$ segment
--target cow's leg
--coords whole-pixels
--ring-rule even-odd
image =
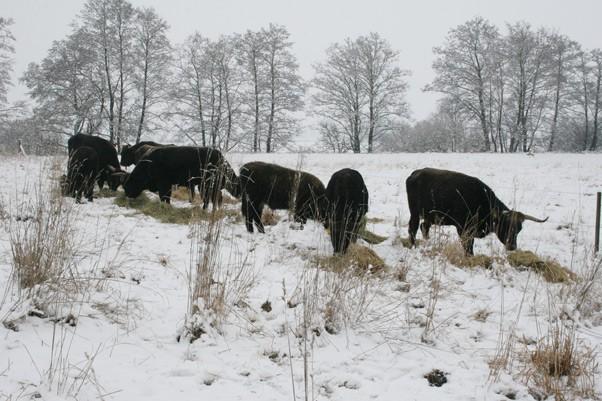
[[[98,176],[97,182],[98,182],[99,189],[102,190],[104,186],[105,181],[106,181],[105,173],[103,170]]]
[[[254,230],[253,225],[253,219],[251,213],[250,207],[251,207],[246,195],[243,194],[241,201],[241,211],[243,216],[245,220],[245,224],[248,232],[253,233]]]
[[[166,202],[164,203],[170,204],[171,192],[171,186],[170,184],[164,185],[166,184],[159,184],[158,187],[158,191],[161,203],[162,202]]]
[[[93,202],[93,193],[94,183],[94,179],[93,177],[89,177],[85,185],[86,187],[86,197],[89,202]]]
[[[262,203],[258,203],[260,204],[253,203],[251,207],[251,211],[252,213],[253,219],[257,228],[259,233],[265,233],[265,230],[263,224],[261,220],[262,210],[263,212],[264,204]]]
[[[419,224],[419,214],[417,213],[412,213],[410,218],[408,230],[410,239],[410,243],[413,247],[414,246],[416,241],[416,234],[418,230]]]
[[[188,187],[189,203],[193,203],[195,196],[195,188],[194,184],[189,184]],[[199,184],[199,193],[201,193],[201,188]]]
[[[425,220],[420,224],[420,228],[422,235],[422,236],[425,240],[428,239],[429,239],[429,233],[431,225],[431,222],[427,219],[429,218],[425,218]]]

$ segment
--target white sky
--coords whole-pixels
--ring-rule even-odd
[[[197,30],[208,37],[259,28],[272,22],[285,25],[289,30],[301,68],[301,74],[306,78],[313,76],[312,64],[323,59],[325,50],[331,43],[373,31],[380,32],[401,54],[400,60],[401,68],[412,70],[408,100],[415,119],[425,118],[435,107],[436,95],[422,92],[421,88],[432,79],[432,47],[441,44],[448,30],[479,14],[502,28],[504,23],[525,20],[533,25],[553,28],[579,42],[586,48],[602,47],[602,0],[373,0],[144,0],[130,0],[136,6],[152,6],[170,24],[170,38],[175,43],[182,42],[185,37]],[[82,8],[85,1],[69,0],[0,0],[0,16],[14,18],[12,30],[16,38],[15,71],[12,78],[20,77],[29,62],[42,60],[53,40],[63,39],[70,29],[69,25]],[[16,83],[10,94],[10,100],[22,99],[27,89]]]

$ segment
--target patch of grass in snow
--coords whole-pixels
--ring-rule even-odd
[[[123,195],[123,192],[115,191],[114,191],[107,187],[105,187],[94,194],[98,198],[106,198],[115,197],[119,195]]]
[[[387,268],[387,267],[383,259],[371,249],[365,246],[355,244],[351,244],[346,253],[342,255],[324,256],[316,256],[316,262],[319,267],[336,272],[340,272],[349,269],[354,269],[358,274],[362,274],[366,272],[377,273],[382,271]]]
[[[552,397],[558,401],[581,399],[599,399],[599,395],[596,390],[596,378],[598,371],[595,352],[577,339],[574,326],[569,327],[564,322],[558,321],[550,326],[546,335],[538,340],[533,350],[527,351],[523,356],[527,363],[521,374],[522,379],[529,388],[531,394],[537,394],[546,399]]]
[[[198,206],[186,207],[178,207],[156,200],[152,200],[144,193],[134,199],[127,198],[122,192],[115,198],[114,203],[121,207],[125,207],[134,209],[143,214],[147,215],[156,219],[163,223],[180,224],[189,224],[192,217],[196,217],[202,220],[218,219],[222,219],[229,216],[235,216],[239,212],[235,210],[222,208],[214,212],[209,210],[204,210]]]
[[[542,275],[546,281],[554,283],[561,283],[576,279],[576,275],[572,272],[558,263],[557,261],[549,259],[543,259],[531,251],[515,250],[517,251],[510,252],[507,257],[509,264],[514,267],[523,267],[528,268]]]
[[[491,268],[495,261],[500,261],[499,258],[481,254],[473,255],[467,255],[461,245],[456,242],[442,242],[432,247],[425,249],[424,253],[429,256],[433,257],[439,255],[443,257],[451,264],[457,267],[466,268],[471,268],[482,267],[487,269]]]

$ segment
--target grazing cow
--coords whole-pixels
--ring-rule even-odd
[[[272,210],[293,208],[295,221],[305,224],[309,218],[322,221],[325,215],[327,203],[324,186],[318,178],[308,173],[294,170],[273,164],[261,162],[250,162],[240,167],[240,188],[242,196],[242,213],[245,218],[245,223],[248,231],[253,233],[253,221],[259,232],[264,233],[264,227],[261,221],[261,216],[264,205],[268,205]]]
[[[128,177],[129,177],[130,173],[120,170],[114,170],[112,166],[109,166],[108,169],[110,171],[110,175],[108,177],[108,183],[109,187],[112,191],[116,191],[119,186],[123,186]]]
[[[204,147],[174,146],[157,148],[140,160],[125,183],[124,188],[126,195],[131,198],[135,198],[144,190],[158,191],[161,201],[170,203],[172,185],[179,185],[190,187],[201,184],[203,197],[203,209],[206,209],[210,200],[216,208],[223,187],[233,195],[238,197],[238,178],[219,150]]]
[[[327,218],[325,222],[325,226],[330,228],[331,241],[334,249],[334,253],[345,253],[349,245],[357,240],[357,236],[360,228],[360,223],[362,219],[368,211],[368,205],[369,195],[362,176],[358,171],[347,168],[338,171],[333,174],[326,188],[326,195],[329,204]]]
[[[98,184],[100,189],[103,189],[104,183],[110,180],[110,175],[114,172],[121,171],[119,161],[117,156],[117,152],[112,144],[108,141],[97,136],[82,134],[77,134],[70,137],[68,141],[68,145],[69,155],[78,148],[83,146],[87,146],[95,150],[98,156],[99,168],[99,173],[97,179]]]
[[[66,180],[67,186],[67,193],[75,198],[77,203],[81,202],[82,193],[91,203],[93,200],[93,191],[94,183],[99,173],[99,157],[97,153],[93,148],[86,146],[80,146],[71,153],[68,162],[68,171]]]
[[[410,243],[414,245],[420,219],[424,220],[420,226],[424,238],[428,238],[429,229],[431,225],[451,225],[456,227],[466,253],[471,256],[473,252],[474,238],[483,238],[493,231],[509,251],[517,248],[517,237],[522,228],[522,224],[525,220],[529,220],[541,223],[548,219],[538,219],[517,211],[511,210],[499,199],[489,187],[477,178],[456,172],[429,168],[424,168],[413,172],[406,180],[406,185],[409,207],[411,215],[409,226]]]
[[[160,147],[171,146],[175,145],[166,145],[158,143],[151,141],[142,141],[134,145],[123,145],[121,152],[121,165],[126,166],[134,165],[138,163],[138,161],[142,159],[146,152],[152,149]]]

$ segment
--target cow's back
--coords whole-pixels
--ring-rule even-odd
[[[103,138],[96,136],[81,134],[76,134],[69,138],[68,143],[68,149],[70,155],[77,149],[83,146],[89,147],[95,150],[97,154],[100,167],[103,168],[107,166],[111,166],[118,170],[121,168],[117,156],[117,152],[113,145],[110,142]]]
[[[216,167],[219,166],[223,158],[220,151],[215,149],[198,147],[184,146],[171,146],[167,147],[160,147],[153,150],[144,158],[154,163],[153,171],[157,171],[173,184],[186,185],[191,178],[198,177],[204,174],[213,173]]]
[[[368,191],[365,185],[363,178],[360,173],[355,170],[346,168],[338,171],[333,174],[326,188],[325,193],[329,201],[334,214],[338,218],[343,217],[351,211],[355,214],[362,215],[366,214],[368,210]]]

